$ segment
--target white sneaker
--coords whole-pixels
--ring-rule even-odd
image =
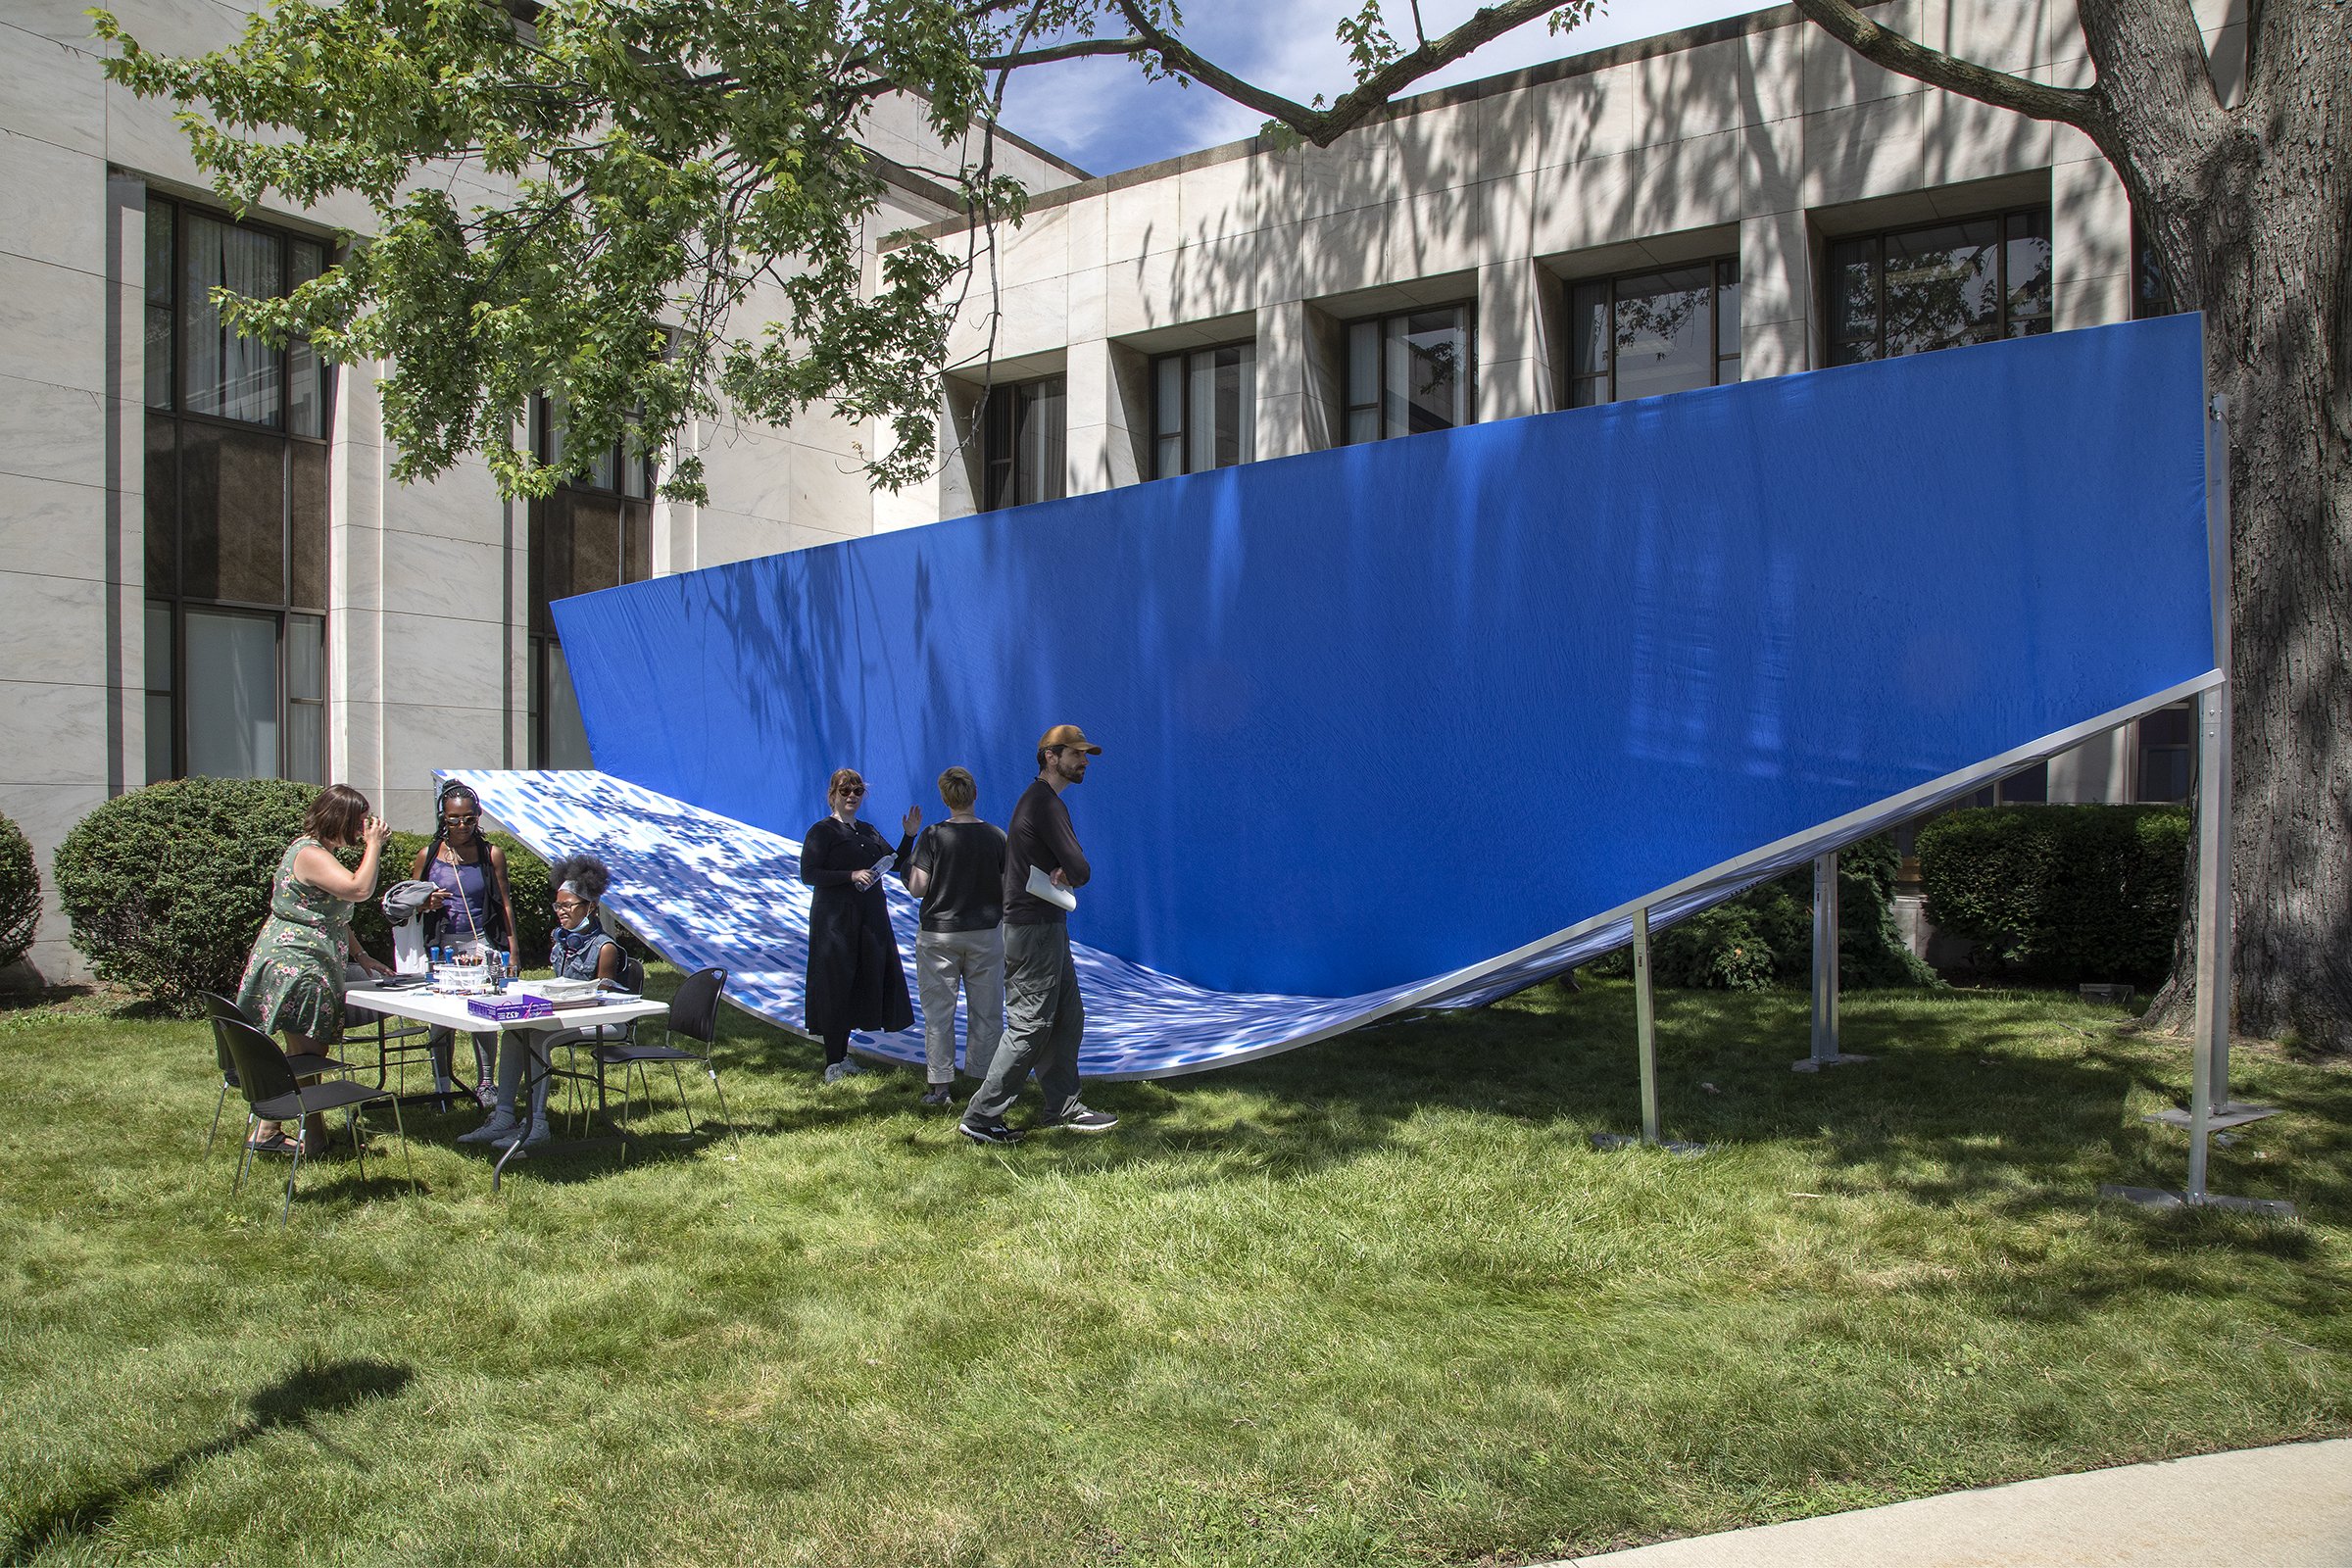
[[[542,1117],[532,1121],[527,1128],[514,1127],[492,1140],[495,1147],[505,1148],[519,1141],[525,1151],[543,1146],[551,1141],[552,1133],[548,1121]]]
[[[823,1070],[822,1083],[830,1084],[847,1077],[862,1075],[866,1070],[854,1058],[846,1058],[841,1061],[829,1064]]]
[[[495,1143],[510,1136],[518,1124],[512,1110],[505,1107],[497,1107],[479,1127],[458,1136],[456,1142],[469,1144],[484,1144]]]

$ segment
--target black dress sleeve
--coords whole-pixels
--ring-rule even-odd
[[[817,888],[849,886],[853,871],[833,867],[832,863],[842,836],[842,829],[835,819],[829,816],[812,825],[805,837],[800,863],[801,880]]]

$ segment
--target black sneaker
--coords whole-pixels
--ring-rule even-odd
[[[968,1120],[959,1120],[958,1130],[965,1137],[979,1143],[1005,1146],[1016,1145],[1023,1136],[1003,1122],[977,1123]]]
[[[1036,1125],[1036,1131],[1063,1129],[1085,1133],[1099,1133],[1107,1131],[1116,1126],[1119,1120],[1115,1115],[1086,1107],[1082,1104],[1073,1104],[1067,1112],[1056,1118],[1040,1120]]]
[[[926,1106],[944,1106],[953,1102],[954,1096],[951,1085],[935,1084],[927,1087],[920,1099],[920,1103]]]

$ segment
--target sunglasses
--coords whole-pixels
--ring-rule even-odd
[[[478,821],[479,812],[445,815],[442,820],[449,826],[470,826]]]
[[[840,787],[835,793],[845,798],[859,798],[864,796],[867,792],[866,788],[861,785],[846,785]]]

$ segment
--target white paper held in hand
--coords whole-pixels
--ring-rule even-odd
[[[1041,867],[1033,863],[1030,867],[1026,887],[1028,893],[1054,905],[1066,911],[1074,911],[1077,906],[1074,893],[1054,883]]]

